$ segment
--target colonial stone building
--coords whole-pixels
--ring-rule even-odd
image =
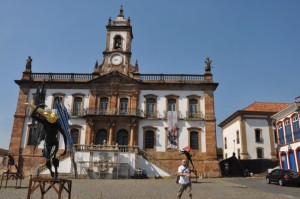
[[[41,155],[42,143],[34,150],[34,134],[32,130],[34,126],[30,117],[30,112],[24,103],[35,103],[36,90],[44,83],[46,94],[44,102],[50,110],[53,109],[55,100],[61,100],[70,113],[70,131],[75,151],[75,160],[80,168],[78,172],[83,175],[90,175],[96,165],[105,159],[110,161],[112,165],[118,165],[115,170],[122,172],[122,168],[127,167],[130,176],[139,168],[143,168],[151,175],[159,175],[163,176],[172,175],[172,171],[176,171],[182,157],[178,151],[182,148],[188,146],[192,149],[193,161],[197,170],[205,176],[216,177],[220,175],[216,151],[216,122],[214,106],[214,92],[219,84],[213,81],[210,65],[211,61],[208,57],[203,68],[204,74],[140,74],[138,62],[131,64],[132,51],[131,46],[133,35],[130,19],[124,18],[122,6],[118,16],[114,21],[110,18],[107,25],[106,44],[103,54],[103,60],[100,64],[96,63],[89,73],[84,74],[68,73],[33,73],[32,58],[28,57],[26,66],[21,80],[14,80],[20,89],[14,120],[9,150],[19,157],[18,161],[21,169],[27,175],[37,170],[45,161]],[[74,172],[67,156],[61,157],[60,172]],[[64,146],[62,138],[60,138],[60,150]],[[94,172],[101,176],[102,169]]]

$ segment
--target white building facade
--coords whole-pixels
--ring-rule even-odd
[[[255,102],[244,109],[236,112],[227,118],[222,122],[218,126],[222,128],[223,152],[223,158],[226,159],[230,157],[234,154],[240,159],[244,160],[251,159],[276,159],[275,140],[274,135],[274,131],[272,127],[272,121],[271,117],[276,111],[281,109],[289,105],[284,103],[275,103]]]

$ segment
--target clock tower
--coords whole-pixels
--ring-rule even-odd
[[[132,27],[130,23],[130,17],[126,21],[123,14],[123,7],[121,6],[118,17],[114,21],[109,18],[108,23],[106,27],[107,31],[106,46],[105,50],[103,53],[103,61],[100,66],[95,68],[95,70],[99,71],[100,75],[103,75],[115,71],[117,71],[126,75],[132,76],[132,72],[138,72],[134,70],[135,67],[130,64],[131,58],[131,43],[133,38]]]

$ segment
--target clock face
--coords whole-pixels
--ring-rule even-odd
[[[123,59],[121,55],[117,54],[115,55],[113,55],[111,59],[111,63],[114,65],[120,65],[122,63]]]

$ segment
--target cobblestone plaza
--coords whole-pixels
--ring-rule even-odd
[[[71,199],[85,199],[89,198],[98,199],[172,199],[176,198],[178,186],[175,182],[175,179],[141,179],[119,180],[107,180],[73,179],[72,184]],[[278,199],[289,198],[297,198],[288,195],[271,193],[252,189],[245,186],[229,182],[221,178],[214,178],[210,179],[202,179],[192,185],[193,191],[193,199],[222,199],[226,198],[235,199],[253,199],[274,198]],[[0,191],[0,199],[16,199],[27,198],[27,194],[29,181],[23,179],[21,187],[16,189],[11,187],[5,188],[2,187]],[[51,189],[45,196],[45,199],[50,198],[57,198],[57,194]],[[42,198],[39,189],[36,189],[31,198]],[[63,199],[68,198],[67,192],[63,191],[62,196]],[[187,195],[185,191],[182,198],[187,198]],[[14,182],[9,182],[13,185],[14,185]],[[274,189],[276,189],[276,185],[274,185]]]

